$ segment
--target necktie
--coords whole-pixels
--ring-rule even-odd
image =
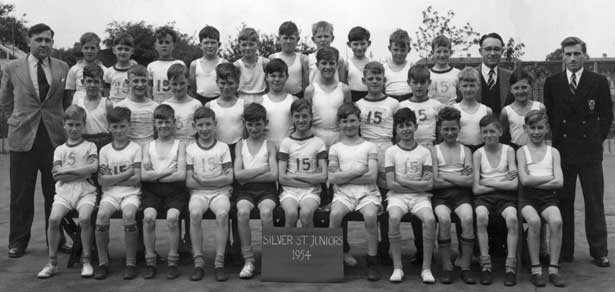
[[[576,94],[577,85],[576,74],[573,72],[571,76],[570,89],[570,90],[574,96],[575,92]]]
[[[491,90],[495,84],[495,77],[494,79],[495,73],[493,69],[492,68],[489,72],[489,77],[488,82],[487,84],[489,89]]]
[[[44,101],[48,93],[50,87],[45,73],[43,69],[42,60],[37,63],[37,75],[39,92],[39,96],[41,101]]]

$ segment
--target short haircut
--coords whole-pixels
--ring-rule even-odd
[[[97,78],[102,80],[103,78],[104,72],[102,68],[97,64],[88,64],[84,66],[83,71],[83,78],[85,79],[86,77]]]
[[[572,36],[570,37],[566,37],[563,41],[562,39],[561,46],[562,50],[566,47],[571,46],[580,45],[583,53],[586,53],[587,49],[586,47],[586,43],[579,38],[577,37]]]
[[[444,121],[454,121],[458,124],[460,125],[461,112],[457,109],[453,107],[449,106],[444,106],[438,113],[437,120],[438,118],[438,123],[440,123]]]
[[[336,48],[330,47],[325,47],[320,49],[319,49],[316,54],[316,58],[317,62],[321,61],[322,60],[333,60],[337,62],[339,58],[339,52]]]
[[[403,107],[396,112],[395,113],[393,117],[394,125],[394,131],[398,124],[403,124],[408,122],[412,122],[415,125],[417,125],[417,121],[416,114],[411,109],[407,107]]]
[[[46,31],[50,31],[52,39],[54,36],[54,31],[47,25],[43,23],[39,23],[39,24],[34,25],[28,29],[28,36],[29,38],[36,34],[38,34],[42,33]]]
[[[527,113],[526,114],[524,118],[524,121],[526,125],[532,125],[536,123],[541,121],[545,121],[546,124],[548,124],[548,117],[546,111],[541,109],[542,110],[531,110]]]
[[[300,98],[302,99],[297,99],[292,102],[290,108],[291,115],[292,113],[301,111],[305,109],[307,109],[311,116],[312,114],[313,116],[312,109],[312,105],[310,101],[306,99]]]
[[[177,42],[179,38],[178,33],[172,27],[168,26],[163,26],[156,29],[156,30],[154,34],[156,40],[160,40],[168,35],[170,35],[174,44]]]
[[[479,124],[479,125],[481,128],[486,127],[492,124],[494,124],[495,127],[501,130],[503,129],[502,125],[500,121],[496,116],[492,114],[488,114],[480,119]]]
[[[484,41],[488,38],[494,38],[500,41],[502,45],[503,48],[505,46],[503,39],[498,33],[493,32],[491,33],[485,34],[481,36],[479,43],[479,46],[482,47]]]
[[[532,75],[521,67],[520,67],[515,70],[512,73],[509,79],[509,84],[512,85],[516,83],[521,80],[527,80],[530,85],[533,84],[534,79]]]
[[[65,110],[63,118],[64,121],[71,120],[75,120],[82,121],[85,125],[87,114],[85,110],[85,109],[75,104],[72,104]]]
[[[177,63],[172,65],[171,65],[167,71],[167,77],[169,81],[170,81],[177,78],[181,76],[188,78],[188,72],[187,68],[183,64]]]
[[[215,121],[216,120],[216,116],[214,111],[210,108],[209,107],[201,106],[195,111],[193,117],[193,121],[195,122],[200,119],[206,118],[210,118]]]
[[[434,50],[438,47],[447,47],[449,50],[452,49],[452,44],[450,40],[450,39],[443,35],[438,35],[438,36],[434,38],[431,45],[432,45],[432,50]]]
[[[480,74],[477,69],[476,69],[472,67],[464,67],[458,74],[458,78],[459,82],[463,81],[468,82],[475,82],[480,83]]]
[[[259,42],[259,36],[257,31],[253,28],[249,27],[245,27],[239,32],[238,39],[239,42],[244,41],[248,41]]]
[[[160,104],[154,109],[153,116],[154,119],[170,119],[174,120],[175,118],[175,112],[171,106],[167,104]]]
[[[127,33],[120,33],[114,38],[113,42],[113,46],[119,45],[123,45],[131,47],[135,47],[134,46],[135,41],[133,36]]]
[[[356,26],[352,28],[351,29],[348,34],[348,40],[349,42],[356,41],[363,41],[361,40],[369,41],[370,39],[370,32],[366,29],[360,26]]]
[[[201,29],[198,36],[199,36],[199,42],[206,38],[213,39],[219,42],[220,38],[220,33],[215,27],[207,25],[202,29]]]
[[[146,67],[142,65],[138,64],[130,68],[127,73],[129,79],[132,76],[146,77],[148,76],[148,72]]]
[[[389,41],[389,45],[391,44],[395,44],[399,46],[400,47],[406,48],[410,48],[410,37],[407,31],[400,29],[396,29],[390,36]]]
[[[316,35],[316,33],[320,30],[327,31],[331,33],[332,36],[334,31],[333,29],[333,25],[330,23],[326,21],[318,21],[312,25],[312,35]]]
[[[248,105],[247,105],[244,110],[244,119],[246,122],[267,121],[267,113],[265,107],[260,104],[256,103],[252,103]]]
[[[99,45],[101,41],[101,40],[98,35],[92,32],[85,32],[80,38],[80,44],[83,45],[90,42],[96,42],[97,45]]]
[[[294,22],[290,21],[284,21],[280,26],[278,30],[278,35],[299,35],[299,31],[297,26]]]
[[[360,121],[361,111],[354,103],[350,102],[345,102],[338,108],[337,113],[337,120],[339,121],[342,119],[344,119],[353,114],[356,115]]]
[[[127,121],[130,122],[131,116],[131,110],[125,107],[118,106],[113,108],[107,113],[107,119],[108,123],[119,123],[123,121]]]
[[[409,69],[408,74],[408,80],[413,80],[418,82],[422,82],[430,80],[430,71],[425,65],[419,64],[418,65],[414,65]]]
[[[231,79],[237,82],[239,82],[240,76],[240,70],[231,63],[221,63],[216,66],[216,70],[217,80],[222,80]]]
[[[288,75],[288,66],[282,59],[276,58],[272,59],[265,67],[265,71],[264,69],[265,74],[269,74],[277,72],[280,73],[284,73],[287,77]]]
[[[385,70],[383,65],[379,62],[375,61],[370,61],[364,66],[363,73],[364,77],[367,73],[376,74],[384,74]]]

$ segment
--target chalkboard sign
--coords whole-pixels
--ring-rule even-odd
[[[343,260],[343,241],[341,228],[273,228],[263,228],[262,237],[262,262],[261,277],[262,281],[293,282],[340,282],[344,279]]]

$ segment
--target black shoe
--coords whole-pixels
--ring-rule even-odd
[[[564,287],[566,286],[564,282],[562,277],[557,273],[553,274],[549,274],[549,282],[550,282],[556,287]]]
[[[538,287],[542,287],[546,286],[546,283],[542,274],[532,274],[530,278],[530,281],[534,286]]]
[[[443,270],[440,278],[440,282],[444,284],[450,284],[453,282],[453,278],[452,275],[453,271],[451,270]]]
[[[190,278],[191,281],[200,281],[204,276],[204,272],[203,268],[199,267],[195,267],[195,269],[194,267],[191,275]]]
[[[167,279],[176,279],[180,274],[177,265],[170,265],[168,266],[167,275]]]
[[[379,281],[381,277],[380,273],[375,265],[370,265],[369,267],[368,265],[367,279],[370,281]]]
[[[516,285],[517,280],[516,279],[516,274],[512,272],[506,272],[505,274],[504,285],[507,286],[512,286]]]
[[[228,275],[222,267],[218,267],[220,268],[214,268],[214,276],[215,280],[220,282],[227,281],[228,279]]]
[[[467,284],[472,285],[476,284],[476,280],[473,278],[470,270],[464,270],[462,271],[460,276],[463,281]]]
[[[136,278],[137,274],[136,266],[131,265],[127,265],[124,270],[123,279],[126,280],[130,280]]]
[[[143,278],[146,279],[152,279],[156,276],[157,272],[157,270],[155,266],[152,266],[148,265],[147,267],[146,265],[145,271],[143,275]]]
[[[608,257],[605,256],[603,257],[594,258],[594,262],[596,266],[601,267],[610,267],[610,263]]]
[[[492,275],[491,271],[487,270],[482,270],[484,271],[481,271],[480,279],[480,283],[483,285],[490,285],[492,282]]]
[[[107,279],[105,278],[109,275],[109,270],[108,265],[104,264],[105,265],[100,265],[96,268],[94,276],[94,279],[99,280]]]
[[[25,249],[18,247],[14,247],[9,249],[8,254],[9,258],[19,258],[25,255]]]

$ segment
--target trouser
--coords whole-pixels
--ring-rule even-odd
[[[48,227],[48,219],[50,214],[55,192],[55,185],[52,175],[53,154],[54,148],[47,133],[42,121],[40,121],[32,148],[28,151],[23,152],[15,151],[10,151],[10,217],[9,248],[27,248],[31,234],[31,227],[34,217],[34,200],[35,186],[37,179],[38,171],[41,171],[41,187],[44,198],[45,230],[45,235]]]
[[[563,188],[558,193],[560,211],[562,216],[563,224],[562,245],[561,254],[562,258],[572,259],[574,252],[575,227],[574,212],[574,205],[577,174],[580,180],[584,199],[584,206],[586,235],[590,249],[590,255],[595,258],[600,257],[607,256],[607,232],[605,218],[603,197],[604,195],[604,179],[603,174],[602,161],[592,161],[581,164],[570,164],[562,163],[562,167],[564,182]]]

